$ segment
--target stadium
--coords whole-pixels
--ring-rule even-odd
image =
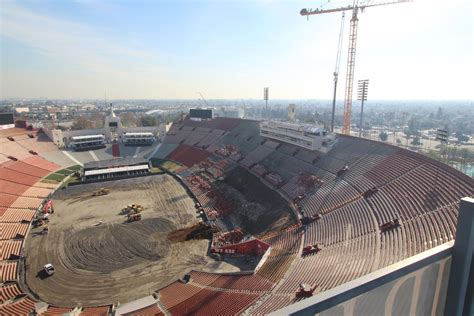
[[[451,167],[416,153],[386,144],[345,135],[329,135],[324,131],[302,125],[229,118],[191,119],[187,117],[167,128],[165,134],[131,147],[122,140],[100,139],[92,132],[80,131],[95,137],[89,148],[81,142],[81,150],[59,149],[51,131],[20,127],[0,130],[1,254],[0,315],[40,314],[45,315],[185,315],[345,314],[367,315],[394,314],[440,315],[448,311],[468,311],[474,275],[472,265],[474,180]],[[52,276],[44,275],[43,267],[49,262],[56,270]],[[69,135],[71,143],[82,139]]]

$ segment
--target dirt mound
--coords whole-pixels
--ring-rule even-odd
[[[272,189],[268,187],[257,177],[242,167],[238,166],[228,173],[223,182],[215,182],[219,191],[232,206],[233,214],[234,217],[245,231],[258,236],[271,231],[277,231],[296,223],[296,218],[290,207],[288,202]]]
[[[110,272],[137,264],[144,259],[152,261],[158,260],[168,255],[170,250],[170,243],[165,237],[168,232],[176,228],[174,224],[167,219],[159,217],[160,218],[147,219],[137,222],[125,224],[119,224],[87,228],[83,230],[75,232],[65,232],[64,249],[64,258],[62,258],[65,265],[72,269],[80,269],[99,272]]]
[[[211,239],[213,234],[216,230],[216,229],[206,224],[202,223],[198,223],[194,225],[173,231],[168,234],[167,239],[172,242],[181,242],[190,240],[195,239],[199,240],[204,239]]]

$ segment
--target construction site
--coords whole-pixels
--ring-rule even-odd
[[[181,185],[169,175],[158,175],[149,177],[129,179],[104,183],[80,185],[57,191],[52,200],[54,204],[54,212],[48,222],[32,229],[26,243],[26,281],[30,290],[40,298],[59,306],[77,305],[90,306],[130,301],[148,295],[154,291],[181,277],[191,269],[219,271],[239,271],[240,269],[227,263],[215,260],[208,256],[209,240],[189,240],[176,243],[168,240],[167,235],[174,230],[194,225],[201,221],[192,200]],[[45,261],[52,263],[56,269],[54,278],[43,277],[40,272]],[[135,215],[139,215],[140,219],[133,219]],[[46,226],[48,233],[44,233]]]

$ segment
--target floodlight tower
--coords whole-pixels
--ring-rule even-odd
[[[358,83],[358,100],[361,101],[361,109],[360,118],[359,133],[359,137],[362,137],[363,116],[364,105],[364,101],[367,101],[368,87],[369,79],[364,79],[366,80],[359,80]]]
[[[308,17],[313,15],[343,11],[352,11],[352,17],[350,21],[349,46],[347,62],[346,81],[345,94],[344,109],[343,126],[342,133],[348,135],[350,134],[350,123],[352,107],[353,80],[354,76],[355,60],[357,38],[358,22],[358,12],[363,10],[368,7],[378,6],[392,4],[407,2],[411,2],[411,0],[398,0],[374,1],[367,0],[359,4],[358,0],[353,0],[353,4],[343,7],[328,9],[303,9],[300,11],[300,15]]]
[[[268,114],[268,107],[269,91],[269,87],[265,87],[264,90],[264,94],[265,106],[265,110],[267,116]]]

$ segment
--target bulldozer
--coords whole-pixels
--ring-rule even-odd
[[[141,214],[137,213],[139,214],[129,214],[128,217],[128,222],[133,222],[141,220]]]
[[[110,191],[109,189],[101,188],[93,192],[92,196],[98,196],[107,195],[111,192]]]

